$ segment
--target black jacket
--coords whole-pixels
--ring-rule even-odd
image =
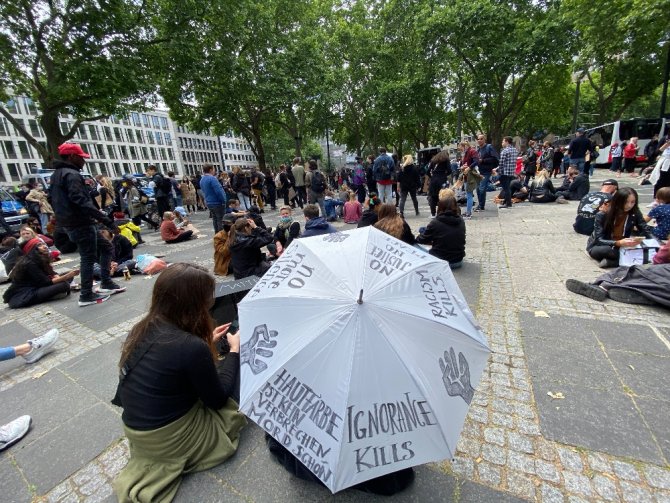
[[[610,246],[614,247],[615,241],[612,235],[604,229],[604,225],[607,213],[603,212],[599,212],[595,218],[593,232],[587,242],[586,250],[589,251],[595,246]],[[648,238],[653,238],[651,230],[644,220],[642,213],[638,211],[637,213],[629,214],[625,222],[623,236],[626,238],[630,237],[634,228],[641,234]]]
[[[374,225],[378,220],[377,214],[374,210],[368,209],[363,212],[356,228],[362,228],[367,226]]]
[[[121,235],[115,235],[112,243],[113,247],[112,259],[117,263],[121,263],[126,261],[133,260],[133,248],[131,243],[125,236]]]
[[[241,193],[246,196],[250,196],[251,186],[251,181],[249,176],[245,176],[243,172],[233,175],[231,182],[231,187],[235,193]]]
[[[433,244],[429,252],[430,254],[447,261],[453,263],[462,261],[465,256],[466,229],[464,220],[460,216],[450,212],[446,212],[440,214],[435,218],[430,221],[425,231],[417,237],[417,242],[423,244]]]
[[[529,189],[529,202],[545,202],[546,198],[552,201],[555,199],[551,197],[555,194],[556,190],[553,186],[553,184],[550,179],[546,179],[543,184],[539,187],[534,181],[531,185]]]
[[[417,189],[420,185],[420,179],[418,170],[415,164],[411,164],[399,169],[397,176],[397,180],[400,184],[401,191],[413,191]]]
[[[73,228],[89,226],[98,221],[108,226],[113,224],[112,220],[99,210],[94,204],[89,191],[80,172],[74,165],[61,161],[56,161],[54,165],[55,171],[51,178],[50,193],[53,207],[59,226],[66,228]]]
[[[566,199],[577,201],[581,200],[589,191],[590,185],[589,178],[583,174],[579,174],[570,182],[566,176],[562,186],[558,190],[559,192],[563,192]]]
[[[433,200],[437,202],[438,200],[439,191],[445,186],[448,181],[449,174],[451,173],[451,167],[449,161],[436,165],[432,171],[429,188],[429,197]]]
[[[231,258],[231,265],[235,279],[239,279],[256,274],[258,266],[265,261],[265,255],[261,250],[261,248],[273,242],[273,235],[266,230],[256,226],[252,231],[250,235],[239,233],[235,236],[235,242],[230,246]]]

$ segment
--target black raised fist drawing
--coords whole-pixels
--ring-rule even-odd
[[[277,336],[278,332],[274,330],[268,331],[267,326],[264,324],[255,327],[252,337],[249,341],[241,345],[240,352],[240,361],[242,366],[246,362],[250,367],[252,372],[257,375],[267,369],[267,364],[261,358],[271,358],[274,352],[269,350],[277,345],[277,341],[270,339]]]
[[[457,361],[454,349],[451,347],[449,351],[444,351],[444,358],[439,358],[439,363],[443,376],[443,381],[446,390],[449,396],[460,396],[468,405],[471,403],[474,393],[474,389],[470,383],[470,373],[468,363],[463,353],[459,352]]]

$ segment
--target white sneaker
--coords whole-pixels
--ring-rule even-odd
[[[59,331],[56,329],[51,329],[46,334],[28,341],[28,342],[33,348],[26,354],[22,356],[28,365],[36,362],[45,355],[53,351],[56,342],[59,336]]]
[[[0,451],[5,449],[17,442],[26,435],[30,428],[32,420],[29,415],[24,415],[0,427]]]

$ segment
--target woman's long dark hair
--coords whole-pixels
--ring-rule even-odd
[[[28,254],[19,258],[9,275],[10,279],[18,278],[22,276],[30,275],[32,269],[39,268],[47,275],[52,276],[56,274],[51,265],[49,252],[43,253],[39,250],[39,246],[35,246]]]
[[[213,298],[215,283],[213,276],[205,269],[199,266],[185,263],[175,263],[163,271],[159,276],[154,285],[149,313],[131,329],[130,333],[123,346],[119,366],[122,367],[137,346],[145,337],[151,328],[159,322],[168,323],[203,340],[209,347],[214,360],[218,355],[213,342],[213,335],[214,323],[209,311],[213,303]]]
[[[635,204],[628,214],[633,215],[640,212],[638,205],[638,194],[634,188],[620,188],[612,197],[609,209],[605,217],[604,223],[603,227],[607,235],[611,236],[613,232],[616,218],[624,214],[624,208],[628,199],[631,194],[635,196]]]

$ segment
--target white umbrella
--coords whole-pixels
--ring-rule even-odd
[[[281,443],[334,492],[378,476],[420,464],[452,457],[476,386],[487,361],[489,350],[484,336],[464,300],[447,263],[371,227],[294,241],[238,305],[241,331],[241,410]]]

